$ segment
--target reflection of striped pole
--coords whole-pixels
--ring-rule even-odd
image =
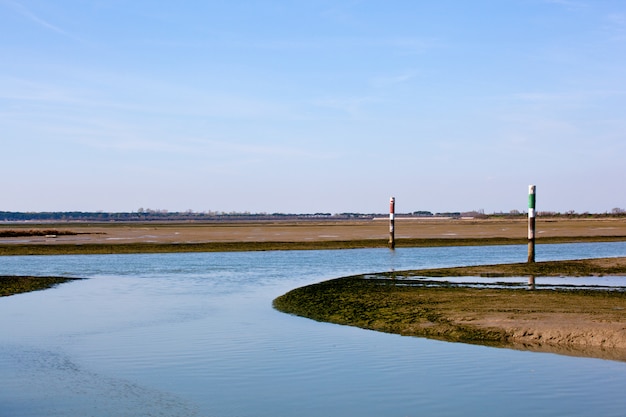
[[[536,201],[535,197],[536,187],[535,185],[529,185],[529,196],[528,205],[529,209],[528,214],[528,263],[535,262],[535,219],[536,215],[535,208]]]
[[[390,201],[389,224],[389,233],[390,231],[389,244],[390,248],[393,249],[395,248],[395,233],[394,229],[395,215],[395,198],[391,196]]]

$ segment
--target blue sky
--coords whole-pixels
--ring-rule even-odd
[[[0,191],[0,211],[135,211],[140,208],[170,210],[308,213],[387,212],[389,196],[395,196],[397,211],[526,211],[528,184],[537,184],[537,211],[605,212],[626,205],[626,2],[597,0],[385,1],[367,0],[255,1],[35,0],[0,0]]]

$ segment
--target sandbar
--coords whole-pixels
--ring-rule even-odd
[[[626,287],[626,257],[597,259],[479,266],[394,272],[353,276],[327,281],[293,290],[274,300],[274,307],[281,311],[321,321],[410,336],[517,349],[626,361],[626,292],[620,291],[576,288],[531,290],[524,288],[477,288],[447,283],[409,279],[415,277],[476,276],[491,277],[496,282],[498,277],[532,275],[539,282],[542,276],[587,276],[613,275],[623,277]]]

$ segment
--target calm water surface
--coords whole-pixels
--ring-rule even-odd
[[[91,278],[49,290],[0,298],[0,416],[445,416],[472,415],[491,416],[626,416],[626,363],[491,348],[411,338],[322,323],[279,313],[271,308],[272,299],[290,289],[318,281],[351,274],[420,268],[526,261],[526,246],[487,247],[343,250],[98,256],[0,257],[0,274],[62,275]],[[537,260],[626,255],[626,243],[537,245]]]

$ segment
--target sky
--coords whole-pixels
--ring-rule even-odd
[[[145,0],[0,0],[0,211],[88,211],[131,212],[137,209],[267,213],[385,213],[394,195],[397,213],[483,210],[487,212],[527,211],[528,185],[537,185],[537,211],[608,212],[626,206],[626,3],[622,0],[309,0],[188,0],[180,2]]]

